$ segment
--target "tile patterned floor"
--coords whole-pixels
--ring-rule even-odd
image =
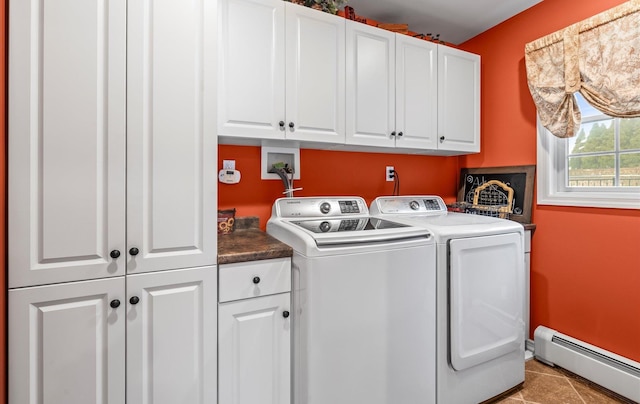
[[[615,404],[619,403],[634,404],[634,402],[621,397],[571,373],[559,368],[551,367],[533,359],[526,362],[525,369],[525,382],[522,389],[493,403],[508,404]]]

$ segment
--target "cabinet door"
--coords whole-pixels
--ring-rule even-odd
[[[445,150],[467,152],[480,152],[480,56],[446,46],[438,45],[438,126],[439,150]]]
[[[217,274],[216,267],[197,268],[127,276],[127,403],[167,404],[186,403],[193,404],[216,403],[216,328]]]
[[[396,130],[397,134],[396,147],[423,149],[437,149],[437,44],[400,34],[396,34]]]
[[[9,258],[9,287],[16,287],[124,275],[124,257],[114,260],[109,255],[111,250],[124,250],[125,166],[125,76],[126,1],[120,0],[105,2],[96,0],[38,1],[11,0],[9,6]]]
[[[219,404],[290,404],[290,317],[283,317],[283,311],[290,311],[290,293],[280,294],[225,303],[219,305],[219,389]]]
[[[345,19],[291,3],[286,4],[286,138],[304,141],[318,141],[336,143],[345,143]]]
[[[346,64],[347,68],[346,91],[346,144],[393,147],[395,143],[395,137],[391,135],[395,128],[395,33],[352,21],[346,21]]]
[[[44,402],[54,404],[125,404],[125,327],[124,276],[106,279],[9,290],[9,367],[9,403],[14,404]],[[109,305],[117,299],[123,303],[114,309]]]
[[[220,61],[219,78],[219,122],[218,127],[220,136],[227,136],[272,139],[283,139],[285,135],[284,125],[280,128],[279,121],[285,122],[285,49],[284,2],[280,0],[219,0],[220,15],[218,21],[220,37],[220,46],[218,57]]]
[[[127,155],[127,252],[136,247],[138,255],[126,254],[128,273],[212,265],[216,263],[216,203],[217,181],[215,168],[217,163],[216,114],[216,3],[208,0],[174,0],[154,1],[151,7],[144,1],[128,1]]]

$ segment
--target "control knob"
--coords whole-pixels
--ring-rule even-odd
[[[327,202],[324,202],[320,205],[320,209],[321,213],[325,214],[329,213],[331,209],[331,205]]]
[[[413,200],[409,203],[410,208],[413,210],[418,210],[419,208],[419,203],[417,201]]]
[[[331,229],[331,225],[329,222],[325,221],[324,221],[319,225],[319,229],[323,232],[327,232]]]

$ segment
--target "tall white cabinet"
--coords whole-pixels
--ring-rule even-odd
[[[74,0],[37,2],[9,0],[9,403],[16,404],[42,400],[52,403],[208,403],[216,401],[216,176],[216,88],[217,6],[214,0],[179,0]]]
[[[9,210],[9,287],[18,287],[124,275],[127,256],[125,242],[126,149],[126,1],[109,2],[107,8],[98,0],[59,2],[29,2],[13,0],[9,4]],[[109,254],[113,249],[123,253],[116,261]]]
[[[345,64],[345,19],[280,0],[220,0],[219,30],[220,34],[219,58],[221,62],[219,72],[219,135],[225,137],[339,143],[344,143],[345,112],[344,108]]]

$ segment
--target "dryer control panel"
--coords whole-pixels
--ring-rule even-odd
[[[446,214],[448,208],[440,196],[393,196],[391,197],[377,197],[372,203],[370,210],[370,215],[385,214],[413,214],[420,213],[424,215],[425,213],[442,214]]]

